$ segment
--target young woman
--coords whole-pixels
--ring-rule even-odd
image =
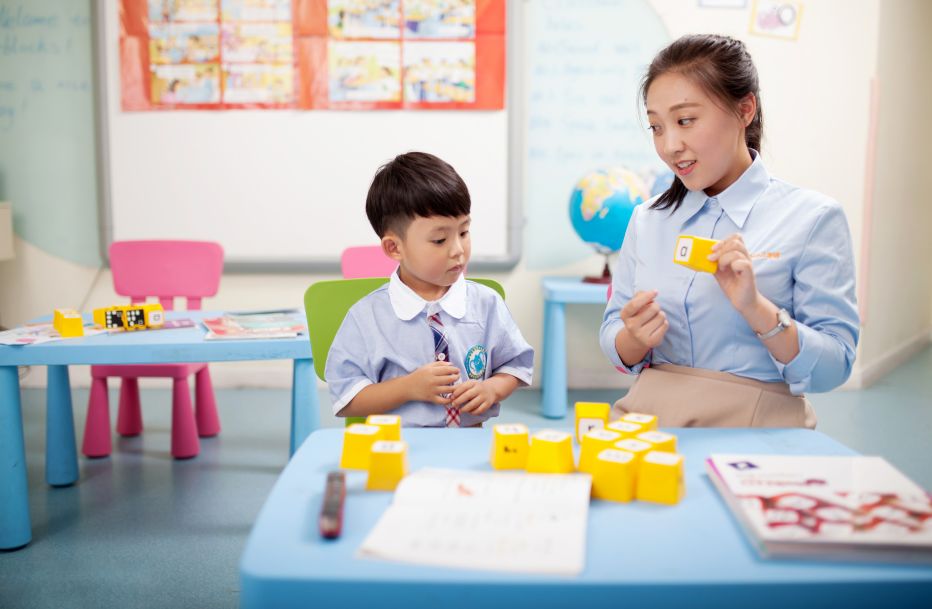
[[[804,392],[830,390],[847,380],[853,364],[859,332],[852,249],[849,229],[841,205],[824,195],[787,184],[769,174],[759,155],[763,126],[757,71],[743,42],[724,36],[690,35],[673,42],[654,58],[640,88],[657,154],[676,176],[669,190],[636,209],[628,226],[613,278],[613,290],[599,334],[603,353],[619,368],[639,377],[627,395],[615,404],[615,416],[632,411],[656,414],[663,426],[730,426],[815,427],[816,418]],[[679,235],[690,235],[719,240],[709,259],[718,263],[714,274],[693,271],[672,262]]]

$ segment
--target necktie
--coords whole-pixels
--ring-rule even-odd
[[[438,312],[427,316],[428,324],[432,332],[435,348],[435,357],[437,361],[450,361],[449,352],[449,347],[440,317]],[[460,414],[458,408],[451,404],[446,406],[445,426],[449,427],[460,427]]]

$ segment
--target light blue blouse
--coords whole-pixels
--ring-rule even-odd
[[[828,391],[842,384],[850,375],[859,336],[859,319],[856,305],[854,260],[849,229],[841,205],[826,196],[788,184],[770,176],[756,152],[752,164],[736,182],[716,197],[707,197],[703,191],[689,191],[677,211],[649,209],[653,199],[637,207],[632,215],[613,275],[613,293],[604,314],[600,332],[600,347],[613,364],[636,375],[647,365],[666,363],[719,371],[767,382],[787,382],[793,394]],[[722,239],[740,232],[752,257],[758,290],[763,296],[790,313],[798,329],[799,354],[785,365],[775,360],[744,319],[731,304],[711,274],[696,272],[673,262],[675,243],[680,234]],[[661,344],[648,353],[643,361],[629,368],[622,363],[613,342],[624,325],[619,312],[637,290],[658,290],[657,300],[669,321],[669,328]]]

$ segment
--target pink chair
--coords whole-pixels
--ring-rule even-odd
[[[341,256],[341,269],[343,278],[348,279],[380,277],[389,277],[399,265],[396,261],[386,256],[380,244],[375,246],[358,246],[345,248]]]
[[[105,457],[111,453],[110,421],[107,377],[122,377],[117,428],[122,436],[135,436],[143,431],[138,383],[140,377],[168,377],[173,379],[172,437],[171,452],[175,458],[191,458],[199,453],[199,437],[211,437],[221,431],[207,363],[186,363],[180,364],[124,365],[91,366],[92,382],[82,452],[89,457]],[[172,310],[175,297],[186,297],[188,310],[201,309],[201,298],[216,295],[223,269],[223,248],[214,242],[154,240],[150,241],[121,241],[110,244],[109,255],[116,294],[130,297],[131,302],[144,302],[149,295],[157,297],[165,310]],[[195,373],[196,416],[192,411],[188,377]]]

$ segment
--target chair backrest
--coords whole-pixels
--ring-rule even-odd
[[[222,274],[224,253],[221,246],[214,242],[169,240],[142,240],[138,241],[117,241],[112,243],[109,249],[110,262],[116,294],[130,297],[132,302],[141,302],[151,296],[157,297],[165,310],[172,310],[174,297],[186,297],[188,309],[200,309],[202,297],[214,296],[217,292]]]
[[[388,282],[387,277],[320,281],[311,285],[305,292],[304,301],[315,372],[319,378],[323,381],[327,356],[332,342],[350,307],[366,295]],[[471,278],[470,280],[487,286],[498,292],[504,300],[505,295],[503,287],[495,280]]]
[[[380,245],[374,246],[356,246],[346,248],[341,255],[341,269],[343,277],[347,279],[382,277],[389,277],[398,265],[396,261],[386,256]]]

